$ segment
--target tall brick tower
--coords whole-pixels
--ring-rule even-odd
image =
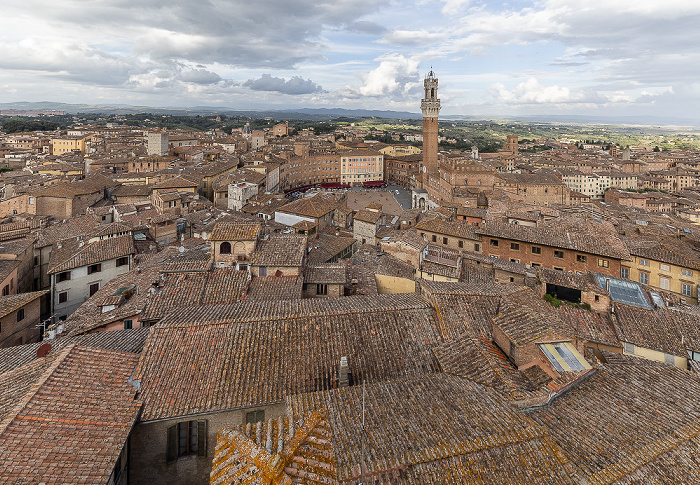
[[[421,108],[423,116],[423,169],[425,174],[436,173],[438,169],[438,117],[440,109],[440,100],[437,96],[438,80],[431,68],[431,70],[424,80],[425,97],[421,101]]]
[[[507,138],[504,150],[511,153],[515,157],[518,153],[518,136],[516,135],[507,135]]]

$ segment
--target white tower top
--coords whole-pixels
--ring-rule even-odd
[[[440,100],[437,96],[438,80],[431,68],[431,70],[424,80],[425,97],[421,101],[421,108],[423,117],[432,117],[437,118],[440,110]]]

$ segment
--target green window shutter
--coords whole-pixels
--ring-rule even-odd
[[[208,420],[200,420],[196,423],[198,427],[197,432],[198,443],[197,448],[197,456],[207,456],[207,452]]]
[[[168,463],[175,461],[178,457],[178,429],[176,424],[172,426],[168,427],[167,434],[167,457],[166,459]]]

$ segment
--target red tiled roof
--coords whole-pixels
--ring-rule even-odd
[[[36,369],[39,364],[43,372],[31,372],[30,384],[14,395],[14,406],[3,413],[0,423],[0,476],[5,483],[70,483],[103,484],[107,482],[136,419],[140,404],[134,400],[136,389],[128,380],[138,357],[134,354],[75,346],[71,346],[58,353],[41,358],[9,373],[18,375],[27,374],[24,370]],[[4,373],[0,378],[0,386],[5,394],[20,385],[14,377],[9,381]]]

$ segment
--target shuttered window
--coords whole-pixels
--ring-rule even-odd
[[[167,435],[167,462],[172,462],[183,456],[193,455],[202,456],[207,456],[207,436],[208,420],[193,420],[179,423],[168,428]]]

